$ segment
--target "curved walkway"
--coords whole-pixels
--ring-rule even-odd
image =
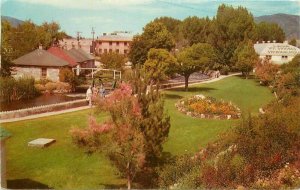
[[[6,123],[20,121],[32,119],[36,119],[37,118],[50,116],[62,114],[71,112],[85,110],[91,108],[88,106],[81,106],[83,107],[79,107],[65,110],[50,112],[43,113],[29,116],[18,118],[8,119],[0,120],[0,123]],[[235,74],[226,75],[222,75],[217,78],[206,80],[190,84],[189,85],[189,86],[193,85],[209,83],[215,82],[231,76],[241,75],[239,74],[241,73],[233,73]],[[182,84],[184,85],[180,85],[167,88],[162,89],[162,90],[174,88],[183,87],[186,85]]]

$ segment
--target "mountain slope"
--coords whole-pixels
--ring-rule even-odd
[[[258,22],[263,22],[261,21],[276,23],[284,30],[285,34],[287,39],[290,39],[295,38],[300,39],[300,16],[296,15],[283,14],[279,13],[281,14],[268,15],[257,17],[255,17],[255,21]]]
[[[13,27],[16,27],[24,22],[24,21],[11,17],[7,16],[1,16],[1,20],[5,20],[9,22]]]

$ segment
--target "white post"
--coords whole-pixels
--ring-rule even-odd
[[[92,80],[93,78],[93,67],[92,69]]]
[[[121,79],[121,71],[119,71],[120,75],[120,81]]]
[[[114,80],[115,78],[115,71],[117,70],[114,70]]]

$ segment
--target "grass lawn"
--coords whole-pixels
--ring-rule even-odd
[[[25,121],[1,125],[13,134],[7,141],[7,172],[8,184],[10,188],[49,188],[64,189],[76,189],[115,188],[126,187],[126,181],[119,176],[116,170],[103,155],[99,154],[87,155],[83,151],[72,144],[70,136],[68,132],[72,126],[84,127],[87,123],[87,116],[94,113],[90,110],[82,111]],[[208,84],[197,85],[191,86],[189,92],[184,92],[182,88],[164,91],[166,99],[166,108],[171,118],[171,128],[168,141],[165,144],[164,151],[176,155],[188,152],[195,152],[200,146],[204,146],[209,142],[217,138],[217,135],[235,125],[237,121],[231,120],[220,120],[194,119],[178,112],[174,105],[176,101],[183,97],[195,94],[202,94],[229,101],[231,101],[239,106],[245,112],[249,111],[257,113],[259,107],[269,102],[273,97],[269,89],[260,86],[253,80],[245,80],[238,77],[230,77],[220,81]],[[49,138],[53,138],[58,141],[46,149],[33,148],[27,147],[27,143],[32,140],[40,137]],[[98,118],[101,122],[106,116],[102,114]]]

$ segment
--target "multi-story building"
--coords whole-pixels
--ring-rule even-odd
[[[129,53],[130,49],[130,44],[132,41],[132,36],[125,35],[121,35],[117,33],[108,34],[104,33],[103,34],[103,35],[99,37],[97,37],[95,47],[95,54],[101,56],[101,54],[105,53],[114,52],[121,54],[127,55]]]

